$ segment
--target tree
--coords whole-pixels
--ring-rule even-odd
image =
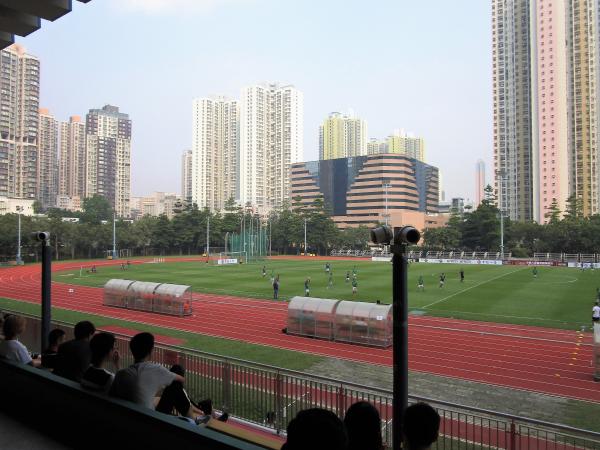
[[[89,224],[99,224],[104,220],[112,220],[113,216],[113,211],[111,206],[107,199],[97,194],[96,195],[84,199],[83,204],[83,212],[81,215],[81,222]]]
[[[566,209],[564,218],[567,220],[575,220],[579,219],[583,217],[583,200],[574,193],[567,198],[566,204]]]
[[[558,206],[558,203],[555,197],[553,200],[550,206],[549,210],[544,216],[547,220],[548,218],[548,223],[553,224],[555,224],[559,222],[561,217],[561,212]]]

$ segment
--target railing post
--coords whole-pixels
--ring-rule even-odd
[[[231,369],[231,365],[228,361],[223,362],[222,375],[222,389],[223,409],[228,412],[232,410],[232,401],[231,394],[232,388]]]
[[[286,427],[284,420],[283,386],[283,382],[281,373],[277,370],[275,377],[275,409],[276,413],[275,418],[275,426],[277,434],[280,434],[282,430]]]
[[[510,431],[509,450],[517,450],[516,443],[517,432],[516,431],[516,426],[514,420],[515,419],[512,419],[510,425]]]
[[[344,386],[345,385],[341,384],[338,389],[338,398],[337,402],[338,410],[338,418],[339,416],[342,420],[346,410],[346,399]]]

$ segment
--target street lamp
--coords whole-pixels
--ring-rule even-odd
[[[304,256],[307,256],[307,218],[305,218],[304,221]]]
[[[21,206],[16,206],[16,211],[18,215],[18,240],[17,245],[16,264],[19,265],[23,264],[22,260],[21,251],[21,214],[25,207]]]
[[[388,220],[389,216],[388,211],[388,189],[392,187],[391,183],[387,180],[383,182],[382,186],[385,191],[385,225],[388,226]]]

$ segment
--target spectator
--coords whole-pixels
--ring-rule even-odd
[[[323,409],[314,408],[300,411],[297,415],[289,424],[287,428],[287,440],[280,449],[282,450],[346,450],[348,447],[348,441],[344,425],[340,419],[333,413]]]
[[[66,342],[59,346],[56,359],[55,367],[53,373],[76,382],[80,381],[84,371],[90,366],[91,356],[89,341],[96,331],[95,327],[90,321],[81,321],[76,324],[74,330],[75,339]]]
[[[167,414],[177,414],[191,419],[196,423],[206,423],[210,419],[212,411],[212,401],[208,399],[201,402],[205,409],[193,404],[184,388],[182,381],[175,380],[168,386],[164,390],[156,407],[157,411]],[[170,371],[185,378],[185,369],[180,365],[175,365],[171,367]],[[228,413],[224,413],[218,420],[226,421],[228,417]]]
[[[170,371],[160,365],[149,361],[154,347],[154,335],[145,332],[135,335],[130,342],[130,349],[134,359],[134,364],[127,368],[117,372],[110,391],[111,395],[154,409],[154,397],[174,381],[177,380],[183,383],[185,378]]]
[[[11,315],[5,318],[2,328],[3,329],[4,339],[0,344],[0,357],[10,360],[33,366],[39,366],[41,362],[37,359],[33,361],[27,349],[18,339],[19,335],[25,331],[26,323],[24,317],[15,315]]]
[[[428,450],[433,443],[437,441],[438,437],[440,422],[440,416],[431,406],[425,403],[417,403],[408,407],[403,416],[402,429],[404,448],[407,450]]]
[[[348,436],[349,443],[348,450],[382,450],[383,446],[381,430],[381,421],[379,413],[375,407],[370,403],[362,401],[350,406],[345,415],[344,422]]]
[[[48,340],[48,348],[43,351],[41,357],[41,363],[42,367],[49,369],[53,369],[55,368],[58,351],[58,347],[62,344],[65,336],[65,332],[60,329],[54,329],[49,333]]]
[[[93,336],[90,341],[91,359],[91,364],[83,374],[81,380],[81,385],[85,388],[106,393],[109,391],[115,376],[113,372],[105,369],[105,366],[111,361],[118,371],[120,358],[118,351],[115,348],[115,336],[110,333],[102,332]]]

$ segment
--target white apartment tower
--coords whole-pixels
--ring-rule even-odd
[[[40,63],[37,58],[26,53],[24,48],[15,44],[0,51],[0,196],[28,198],[33,199],[37,198],[37,149],[38,144]]]
[[[303,159],[303,94],[292,85],[262,84],[243,88],[241,95],[240,120],[239,197],[242,205],[250,204],[255,207],[263,214],[274,208],[280,207],[285,201],[290,199],[290,165]]]
[[[193,154],[192,150],[186,150],[182,155],[182,164],[181,183],[182,181],[181,190],[181,195],[183,200],[187,202],[192,202],[193,182]]]
[[[65,197],[81,199],[85,197],[86,187],[86,140],[85,125],[79,116],[71,116],[68,122],[60,122],[60,142],[58,188],[58,194]]]
[[[211,98],[203,98],[195,99],[193,103],[192,175],[191,182],[191,193],[192,201],[200,208],[208,208],[212,211],[221,211],[229,198],[237,199],[238,172],[239,126],[239,109],[237,101],[221,96]]]
[[[40,109],[39,114],[38,137],[37,178],[37,198],[40,202],[43,208],[55,207],[58,188],[58,121],[50,113],[48,109]]]
[[[128,115],[120,112],[118,107],[106,105],[100,109],[91,109],[86,117],[86,196],[90,197],[96,194],[103,196],[109,201],[118,216],[123,217],[128,217],[130,213],[130,181],[131,121]]]

